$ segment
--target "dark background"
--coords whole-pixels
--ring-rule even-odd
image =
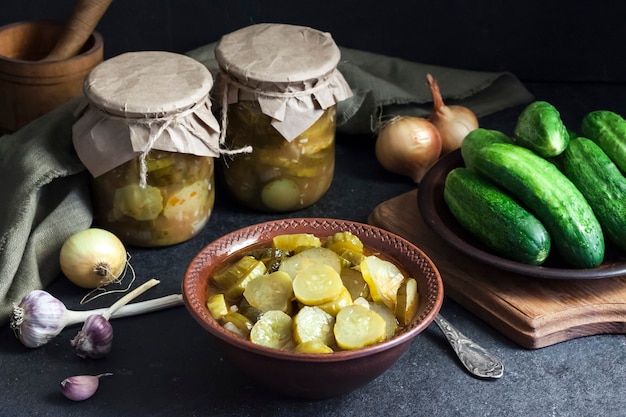
[[[194,322],[184,308],[116,321],[114,352],[102,362],[78,362],[67,345],[78,329],[67,329],[55,341],[40,349],[26,349],[18,343],[8,326],[0,327],[0,416],[249,416],[440,416],[625,416],[626,404],[624,334],[580,338],[538,350],[524,350],[447,296],[441,313],[467,335],[505,361],[504,378],[487,382],[466,375],[440,332],[432,324],[394,367],[364,388],[346,396],[314,403],[270,395],[226,362],[216,342]],[[626,2],[622,0],[528,0],[524,1],[490,0],[375,1],[371,0],[115,0],[97,29],[103,34],[107,58],[125,52],[151,49],[184,52],[218,40],[223,35],[251,23],[272,22],[306,25],[332,33],[339,45],[429,64],[486,71],[510,71],[517,75],[537,98],[553,103],[561,112],[568,125],[575,126],[587,112],[605,107],[626,115]],[[344,135],[337,143],[336,179],[328,193],[316,204],[293,216],[345,218],[364,222],[378,204],[415,188],[411,180],[385,172],[377,163],[373,151],[374,141],[367,137]],[[133,265],[143,279],[154,277],[164,280],[147,298],[167,295],[179,290],[179,280],[192,257],[206,244],[239,227],[277,217],[249,211],[235,204],[219,188],[211,223],[200,235],[171,249],[133,250]],[[0,0],[0,24],[41,18],[63,20],[70,16],[75,0]],[[56,383],[69,375],[94,374],[111,370],[117,377],[103,381],[96,396],[83,403],[70,403],[57,392]],[[481,126],[510,132],[522,105],[481,118]],[[49,290],[75,308],[84,293],[65,279],[57,279]]]
[[[114,0],[98,27],[105,40],[105,56],[110,57],[127,51],[148,50],[162,50],[184,52],[218,40],[223,35],[244,26],[264,22],[287,23],[309,26],[331,33],[339,45],[398,57],[418,62],[467,69],[490,71],[512,71],[523,81],[626,82],[626,62],[624,55],[626,36],[626,3],[618,0],[531,0],[517,1],[485,0],[380,1],[368,0],[319,0],[315,1],[265,0]],[[66,20],[75,6],[73,0],[5,0],[0,3],[0,25],[23,20],[42,19]]]

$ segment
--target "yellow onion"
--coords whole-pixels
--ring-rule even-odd
[[[62,246],[59,257],[61,269],[65,276],[75,284],[83,288],[93,289],[102,287],[117,281],[124,271],[127,264],[127,252],[119,238],[112,233],[98,228],[91,228],[76,233],[68,238]]]
[[[427,74],[428,84],[430,88],[433,100],[433,109],[428,119],[433,123],[440,132],[442,144],[442,156],[461,147],[461,143],[469,132],[478,128],[479,124],[476,116],[469,108],[458,105],[445,105],[441,95],[437,80],[431,74]]]
[[[414,182],[419,183],[428,170],[438,159],[441,153],[442,146],[440,134],[435,126],[426,119],[412,116],[396,116],[380,125],[375,146],[376,158],[383,167],[391,172],[410,177]]]

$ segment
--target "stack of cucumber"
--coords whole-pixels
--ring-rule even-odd
[[[594,111],[585,116],[581,125],[581,135],[568,131],[555,107],[544,101],[535,101],[525,108],[519,116],[512,138],[499,131],[480,128],[473,131],[463,140],[461,151],[465,167],[455,168],[447,174],[444,189],[444,198],[450,210],[461,226],[495,254],[511,260],[531,265],[542,265],[554,248],[565,262],[572,268],[596,268],[603,262],[605,254],[605,239],[626,254],[626,120],[614,112],[603,110]]]

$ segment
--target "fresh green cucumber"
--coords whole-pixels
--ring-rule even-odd
[[[534,101],[527,106],[519,115],[514,131],[513,138],[515,143],[531,150],[537,154],[545,158],[553,157],[560,154],[567,147],[569,140],[569,135],[557,109],[549,103],[544,101]]]
[[[581,126],[582,136],[592,140],[597,143],[622,172],[626,173],[626,120],[618,114],[611,111],[603,110],[599,110],[588,113],[583,119]]]
[[[505,134],[499,131],[490,129],[478,128],[477,129],[470,131],[463,140],[461,146],[461,154],[466,167],[472,168],[475,151],[491,143],[512,143],[512,140]]]
[[[510,260],[532,265],[541,265],[549,255],[551,243],[549,234],[541,222],[507,194],[483,177],[467,168],[459,167],[449,172],[446,178],[444,188],[444,199],[453,215],[464,229],[495,254]]]
[[[603,262],[605,248],[603,232],[593,211],[579,190],[555,165],[531,151],[518,145],[495,143],[478,150],[474,162],[475,170],[508,192],[540,220],[549,232],[553,243],[565,262],[576,268],[595,268]]]
[[[617,167],[602,149],[594,142],[587,138],[581,137],[571,138],[568,148],[555,160],[559,167],[581,192],[591,206],[603,229],[606,237],[622,250],[626,251],[626,179]]]

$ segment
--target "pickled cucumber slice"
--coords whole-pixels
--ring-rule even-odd
[[[268,182],[261,191],[261,199],[263,204],[268,208],[275,211],[288,211],[297,208],[300,204],[302,191],[295,181],[286,177],[281,177]]]
[[[349,292],[351,297],[353,300],[359,297],[368,298],[369,296],[369,288],[362,275],[361,271],[351,268],[343,268],[340,274],[344,285]]]
[[[312,234],[302,233],[298,234],[286,234],[275,236],[272,241],[274,248],[286,251],[293,251],[300,248],[311,247],[321,247],[322,243],[320,239],[316,236]]]
[[[245,298],[242,298],[237,305],[237,311],[249,319],[252,323],[256,323],[260,318],[262,316],[263,312],[257,308],[250,305]]]
[[[235,301],[239,301],[243,295],[243,293],[246,287],[252,280],[265,274],[266,272],[266,268],[264,263],[257,260],[252,268],[247,271],[235,284],[231,286],[224,292],[225,296],[228,300]]]
[[[297,300],[306,305],[317,305],[331,301],[338,297],[344,287],[339,273],[329,265],[317,263],[310,266],[298,272],[293,280],[293,288],[294,294]]]
[[[386,338],[393,337],[398,327],[398,321],[394,311],[390,310],[387,306],[382,303],[378,302],[371,302],[369,308],[373,311],[377,313],[385,320],[386,326]]]
[[[357,297],[359,298],[354,299],[353,304],[356,305],[360,305],[368,309],[370,308],[370,301],[362,297]]]
[[[224,294],[220,293],[211,296],[207,301],[207,307],[209,311],[214,319],[219,320],[223,318],[229,312],[227,303],[226,302]]]
[[[397,294],[397,302],[395,314],[400,324],[404,326],[408,324],[413,318],[416,312],[419,300],[419,296],[416,279],[409,278],[403,282],[399,288]]]
[[[358,252],[350,249],[344,249],[338,252],[337,252],[340,257],[342,261],[343,268],[349,268],[358,267],[365,257],[365,256],[362,252]]]
[[[294,350],[301,353],[334,353],[333,349],[329,346],[328,346],[323,343],[316,341],[309,341],[307,342],[301,343],[296,346]]]
[[[335,136],[335,129],[336,107],[329,107],[316,122],[295,139],[303,145],[305,154],[315,154],[320,151],[333,145]]]
[[[341,258],[331,250],[323,247],[313,247],[315,248],[310,248],[296,254],[284,260],[278,269],[287,273],[293,278],[302,270],[317,264],[324,264],[329,266],[338,273],[340,273],[342,268]]]
[[[128,216],[141,221],[153,220],[157,218],[163,209],[163,198],[159,188],[148,185],[143,189],[137,184],[131,184],[116,190],[113,199],[113,207],[114,215],[117,219],[122,216]]]
[[[305,306],[297,313],[293,319],[293,336],[296,343],[300,344],[313,341],[322,343],[329,346],[334,344],[334,338],[333,329],[335,321],[334,317],[318,307]]]
[[[169,167],[175,164],[175,161],[171,154],[163,152],[159,152],[157,157],[150,157],[146,158],[146,162],[147,172],[151,172]],[[154,153],[150,154],[154,156]]]
[[[264,313],[273,310],[278,310],[289,313],[291,302],[293,298],[292,279],[286,272],[278,271],[273,273],[261,275],[249,281],[244,290],[243,295],[250,305],[257,308]]]
[[[359,237],[348,231],[344,231],[342,232],[338,232],[333,235],[328,237],[325,243],[325,247],[330,249],[339,254],[345,250],[348,250],[355,253],[363,253],[364,246],[362,242]]]
[[[365,258],[360,265],[360,269],[364,279],[369,286],[371,298],[376,302],[382,302],[394,311],[396,306],[398,289],[405,278],[400,270],[392,263],[373,255]]]
[[[378,313],[361,305],[352,305],[342,309],[337,315],[334,330],[335,339],[339,347],[343,349],[358,349],[375,343],[384,340],[386,335],[386,322]]]
[[[223,326],[228,329],[230,328],[232,331],[236,329],[235,333],[236,333],[244,338],[248,339],[250,335],[251,329],[253,328],[253,324],[247,317],[237,312],[231,311],[222,318]]]
[[[341,292],[340,295],[331,301],[317,305],[320,308],[329,314],[335,316],[343,308],[353,303],[352,298],[348,290],[344,287]]]
[[[168,219],[183,220],[184,216],[194,218],[196,214],[202,212],[205,205],[209,197],[210,185],[208,181],[207,180],[197,181],[183,188],[179,191],[168,198],[167,199],[163,209],[163,215]]]
[[[292,334],[292,326],[293,320],[289,315],[281,311],[274,310],[267,312],[255,323],[250,332],[250,340],[256,344],[272,348],[283,350],[292,350],[295,346]]]
[[[260,261],[256,260],[253,256],[244,256],[233,264],[228,266],[212,276],[214,284],[219,288],[225,289],[231,287],[243,279],[248,274],[256,268],[261,268],[259,265]]]
[[[275,272],[279,268],[281,261],[289,256],[293,255],[293,251],[289,251],[275,248],[260,248],[251,252],[250,255],[263,262],[266,266],[268,273]]]

